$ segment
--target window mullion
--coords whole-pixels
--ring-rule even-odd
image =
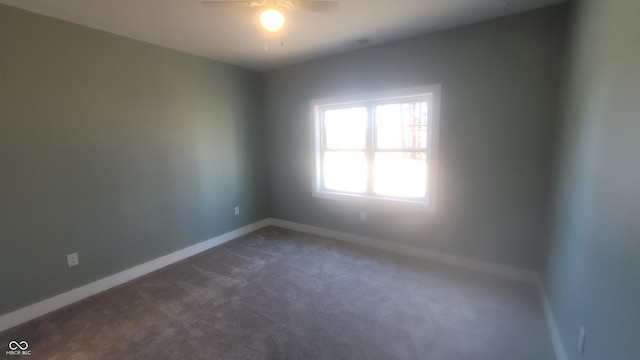
[[[373,103],[370,102],[366,103],[367,111],[367,115],[366,150],[365,150],[367,162],[367,184],[366,193],[369,195],[373,195],[374,191],[373,192],[374,183],[373,185],[374,159],[374,138],[375,134],[374,127],[374,120]]]

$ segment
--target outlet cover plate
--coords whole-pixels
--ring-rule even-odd
[[[68,267],[79,265],[79,258],[77,253],[67,254],[67,259]]]
[[[580,327],[579,332],[579,336],[577,345],[578,353],[581,355],[585,354],[584,353],[584,349],[586,337],[585,331],[583,327]]]

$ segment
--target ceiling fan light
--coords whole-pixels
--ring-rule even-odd
[[[284,15],[279,11],[275,9],[271,8],[262,12],[260,16],[260,21],[262,25],[267,31],[271,32],[275,32],[281,29],[284,24],[285,20]]]

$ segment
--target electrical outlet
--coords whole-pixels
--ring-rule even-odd
[[[68,267],[72,267],[78,265],[79,265],[79,258],[77,253],[67,254],[67,259]]]
[[[582,355],[584,354],[584,350],[586,338],[586,334],[584,328],[580,326],[579,333],[578,341],[577,346],[578,352],[581,356]]]
[[[363,221],[366,221],[367,220],[367,216],[366,212],[362,211],[360,215],[360,219]]]
[[[234,210],[235,214],[235,215],[239,215],[240,214],[240,210],[239,206],[236,206]]]

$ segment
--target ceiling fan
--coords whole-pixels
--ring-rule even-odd
[[[275,32],[281,29],[285,21],[284,15],[278,10],[278,6],[291,11],[333,12],[337,11],[339,7],[339,1],[334,1],[324,0],[320,1],[316,0],[258,0],[254,1],[248,0],[212,0],[200,2],[205,6],[236,5],[255,8],[262,7],[266,9],[260,13],[260,21],[263,27],[268,31]]]

